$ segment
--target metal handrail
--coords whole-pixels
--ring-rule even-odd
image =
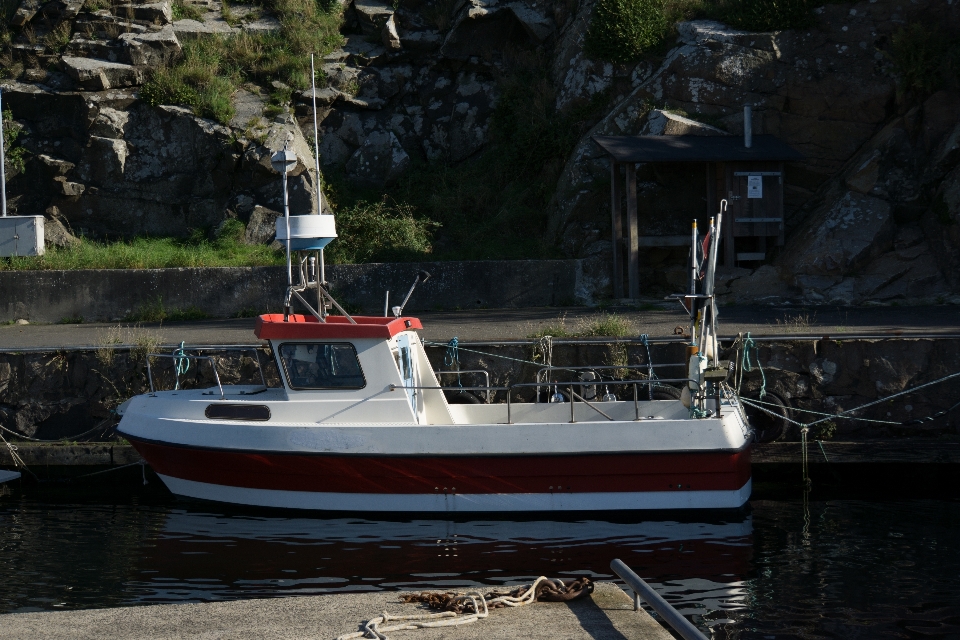
[[[146,357],[147,365],[148,378],[150,382],[151,393],[155,393],[152,376],[152,372],[150,360],[151,357],[158,357],[171,358],[175,360],[184,359],[205,360],[209,360],[213,369],[214,375],[221,393],[221,399],[224,399],[225,395],[219,377],[216,364],[217,360],[215,356],[188,355],[186,354],[170,354],[148,353]],[[196,346],[192,347],[185,347],[196,351],[217,349],[215,350],[246,352],[252,352],[256,362],[262,385],[264,389],[268,389],[259,355],[259,349],[255,346],[246,346],[236,345],[227,347],[222,349],[218,346],[200,347]]]
[[[610,564],[612,571],[624,581],[634,591],[634,611],[639,610],[639,598],[641,597],[685,640],[708,640],[706,636],[651,587],[619,559],[614,559]]]
[[[210,362],[219,391],[221,396],[221,400],[225,399],[224,391],[218,373],[216,364],[217,360],[217,356],[183,355],[148,353],[146,357],[148,378],[150,386],[151,393],[155,393],[152,375],[152,371],[150,358],[154,357],[176,359],[201,360],[205,360]]]
[[[506,391],[507,424],[513,424],[511,413],[511,391],[518,388],[535,387],[542,387],[544,383],[516,383],[505,387],[479,387],[403,385],[389,384],[390,392],[399,389],[428,390],[458,390],[471,391],[475,390],[500,391]],[[637,385],[647,384],[647,380],[622,380],[618,381],[604,382],[603,385],[632,385],[634,389],[634,395],[635,421],[640,421]],[[562,384],[569,387],[571,395],[570,403],[571,407],[571,423],[576,423],[575,410],[575,401],[577,396],[572,391],[573,386],[583,387],[593,385],[597,381],[562,382]],[[703,390],[703,384],[693,378],[678,378],[674,379],[662,379],[658,382],[687,383],[696,384],[698,393]],[[585,404],[612,420],[611,418],[588,403]]]
[[[648,365],[644,364],[638,365],[604,365],[576,367],[570,366],[559,366],[547,365],[540,368],[535,374],[535,380],[543,386],[557,386],[561,384],[567,384],[567,382],[551,381],[541,379],[544,373],[557,370],[574,372],[581,371],[626,369],[631,370],[645,370],[649,371],[655,368],[676,367],[686,368],[688,364],[682,363],[665,363]],[[642,381],[647,385],[650,391],[660,380],[652,377],[648,377]],[[596,385],[608,384],[608,381],[596,380],[583,382],[590,382]],[[540,389],[538,387],[537,391],[536,401],[539,402]]]
[[[462,374],[483,374],[485,378],[487,390],[487,403],[489,404],[491,400],[491,393],[489,389],[490,385],[490,375],[488,371],[482,369],[478,370],[456,370],[435,372],[439,382],[439,375]]]

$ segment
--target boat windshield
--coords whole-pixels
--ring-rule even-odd
[[[284,343],[279,346],[280,357],[290,388],[295,389],[360,389],[366,386],[365,378],[361,369],[354,345],[350,343]]]

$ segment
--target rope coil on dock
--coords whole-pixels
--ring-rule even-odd
[[[394,615],[386,612],[365,622],[359,631],[338,636],[335,640],[352,640],[363,638],[374,640],[389,640],[388,632],[431,628],[459,626],[473,623],[489,616],[490,609],[524,606],[537,601],[557,602],[574,600],[589,595],[595,587],[589,578],[581,578],[566,585],[561,579],[551,579],[541,575],[532,585],[519,587],[507,593],[491,592],[485,596],[475,590],[463,594],[426,592],[402,596],[401,600],[406,603],[423,603],[434,609],[444,609],[439,613],[420,613],[405,615]]]

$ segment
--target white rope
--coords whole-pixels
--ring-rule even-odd
[[[500,605],[511,607],[524,606],[535,601],[537,588],[543,581],[558,583],[563,588],[562,581],[541,576],[522,594],[516,597],[508,595],[501,596],[488,600],[477,591],[468,592],[453,599],[450,604],[464,603],[474,611],[460,614],[452,611],[436,613],[422,613],[407,615],[393,615],[385,611],[380,615],[364,623],[361,631],[340,635],[335,640],[354,640],[360,638],[375,640],[390,640],[386,633],[395,631],[458,626],[473,623],[489,616],[489,606]],[[388,625],[390,621],[396,621],[396,624]]]

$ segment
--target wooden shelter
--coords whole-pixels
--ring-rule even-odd
[[[711,216],[718,212],[721,199],[729,201],[722,231],[723,264],[729,266],[744,261],[764,260],[769,241],[782,246],[784,239],[783,186],[784,163],[802,159],[802,154],[772,135],[752,135],[752,146],[746,147],[742,136],[594,136],[593,140],[609,155],[611,172],[611,215],[613,250],[613,297],[638,298],[640,294],[639,271],[640,247],[689,246],[690,236],[643,236],[638,224],[637,167],[645,163],[703,163],[706,167],[706,215]]]

